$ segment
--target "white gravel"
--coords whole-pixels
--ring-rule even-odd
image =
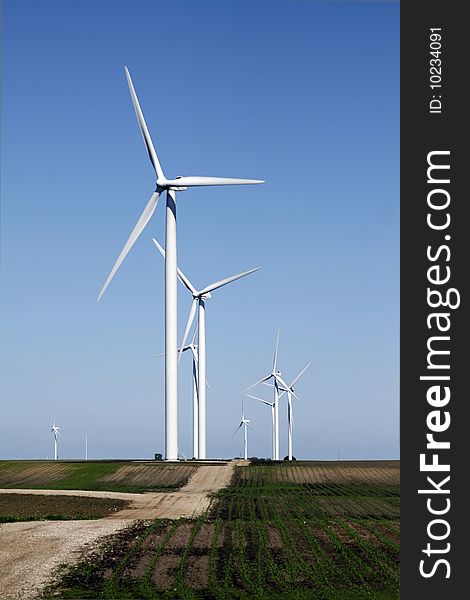
[[[129,525],[134,521],[101,519],[99,520],[26,522],[2,524],[0,528],[0,596],[1,600],[14,599],[31,599],[38,595],[54,570],[62,563],[72,564],[80,559],[85,551],[91,549],[100,537],[112,534]]]

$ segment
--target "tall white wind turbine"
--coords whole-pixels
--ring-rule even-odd
[[[294,386],[303,374],[309,367],[311,363],[308,363],[297,375],[289,386],[284,386],[280,387],[281,393],[279,398],[286,393],[288,398],[287,414],[288,424],[288,460],[292,461],[293,457],[293,417],[292,396],[299,399],[297,395],[294,392]]]
[[[287,385],[281,377],[281,373],[277,368],[277,360],[279,344],[279,337],[280,333],[278,330],[276,341],[276,343],[273,361],[273,365],[271,373],[242,391],[244,393],[256,386],[263,383],[268,383],[272,380],[274,391],[274,398],[273,402],[274,406],[275,434],[275,447],[274,460],[280,460],[279,447],[279,385],[282,385],[284,389],[287,389]]]
[[[237,280],[258,270],[261,267],[258,267],[221,280],[207,286],[198,292],[184,273],[178,268],[177,273],[180,280],[192,295],[193,299],[180,348],[180,355],[184,346],[193,322],[198,307],[198,381],[202,382],[206,381],[206,346],[205,323],[205,300],[211,298],[211,292]],[[199,432],[198,438],[199,444],[198,459],[206,459],[206,389],[204,385],[200,385],[198,389],[198,402],[199,416],[198,420]],[[165,251],[156,239],[152,238],[154,243],[164,258],[165,256]]]
[[[274,402],[270,402],[250,394],[245,394],[251,398],[257,400],[266,405],[271,407],[271,413],[272,435],[272,459],[275,460],[276,450],[276,436],[275,413],[275,406]]]
[[[53,424],[51,431],[53,433],[54,441],[54,460],[58,460],[58,435],[61,435],[58,427],[55,422],[55,418],[54,417]]]
[[[155,211],[160,195],[166,191],[166,224],[165,297],[165,460],[178,460],[178,428],[177,419],[178,409],[177,386],[177,256],[176,233],[176,192],[186,190],[192,187],[264,183],[262,180],[191,176],[186,176],[169,179],[164,174],[152,141],[129,72],[126,66],[125,71],[132,100],[140,129],[148,154],[156,175],[156,188],[127,241],[103,286],[98,297],[99,301],[126,256],[146,226]]]

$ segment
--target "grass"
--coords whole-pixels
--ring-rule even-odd
[[[397,600],[399,596],[399,491],[396,464],[365,463],[353,469],[347,462],[330,465],[307,463],[296,465],[274,463],[237,468],[232,484],[216,494],[208,512],[198,519],[158,520],[116,537],[113,543],[99,550],[67,572],[47,593],[47,597],[74,598],[136,598],[240,600]]]
[[[197,469],[196,465],[181,464],[171,465],[165,463],[151,462],[147,463],[99,461],[70,462],[62,461],[0,461],[0,488],[9,489],[91,490],[100,491],[130,492],[134,493],[150,491],[161,492],[168,492],[177,490],[185,484]]]
[[[122,500],[71,496],[38,495],[22,494],[0,494],[0,523],[23,521],[52,520],[95,519],[105,517],[116,511],[124,508],[130,503]]]

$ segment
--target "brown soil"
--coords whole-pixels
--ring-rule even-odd
[[[145,486],[171,486],[180,487],[188,482],[197,470],[197,466],[187,465],[168,465],[164,463],[163,464],[135,464],[123,466],[114,473],[105,476],[100,479],[101,482],[110,483],[125,483],[126,485]]]
[[[189,540],[193,526],[193,523],[183,523],[176,529],[169,541],[165,549],[166,553],[182,553],[186,546]]]
[[[31,520],[42,520],[52,515],[67,518],[80,519],[93,517],[98,518],[108,516],[126,507],[130,502],[123,500],[84,497],[76,496],[38,495],[9,493],[11,494],[0,494],[0,516],[9,516],[22,519],[31,517]]]
[[[283,548],[283,543],[279,532],[277,528],[271,524],[267,524],[268,541],[269,547],[273,549],[279,549]]]
[[[193,556],[195,555],[189,557],[186,567],[185,575],[185,579],[189,586],[196,590],[200,590],[207,589],[208,585],[208,575],[209,555]]]
[[[159,588],[163,590],[170,588],[175,579],[181,556],[173,554],[164,554],[157,563],[155,570],[151,578],[152,582]]]

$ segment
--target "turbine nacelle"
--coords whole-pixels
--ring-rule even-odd
[[[210,292],[208,292],[203,294],[197,295],[193,295],[193,298],[196,299],[200,299],[204,300],[209,299],[212,297]]]

